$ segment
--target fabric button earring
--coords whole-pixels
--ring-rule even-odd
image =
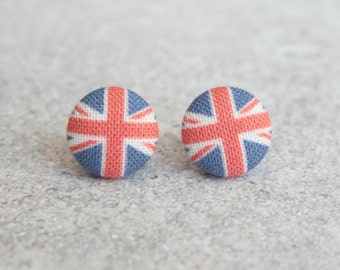
[[[269,115],[262,104],[252,95],[246,91],[235,87],[217,87],[203,93],[195,99],[189,107],[183,119],[182,136],[182,140],[186,151],[194,163],[205,172],[222,177],[233,177],[241,175],[252,169],[263,159],[270,145],[272,137],[271,124]]]
[[[94,175],[105,178],[118,178],[130,175],[145,165],[155,150],[159,132],[158,125],[151,107],[144,99],[134,92],[125,88],[112,86],[95,90],[84,97],[74,108],[69,118],[67,129],[67,138],[70,149],[76,159],[83,167]]]

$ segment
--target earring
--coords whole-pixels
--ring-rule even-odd
[[[182,128],[182,140],[186,151],[194,163],[205,172],[222,177],[232,177],[239,176],[254,168],[264,157],[270,145],[272,137],[271,124],[268,112],[255,97],[246,91],[235,87],[217,87],[203,93],[192,102],[184,116]]]
[[[155,150],[159,132],[158,125],[151,107],[144,99],[134,92],[124,88],[112,86],[95,90],[84,97],[74,108],[69,118],[67,129],[67,138],[70,149],[76,159],[83,167],[94,175],[105,178],[120,178],[131,174],[141,168],[148,161]]]

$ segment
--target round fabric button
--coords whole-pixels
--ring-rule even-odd
[[[96,90],[85,96],[74,108],[70,116],[67,128],[67,138],[70,149],[77,161],[86,169],[96,176],[107,178],[117,178],[129,175],[142,167],[148,161],[155,150],[159,132],[157,123],[152,109],[148,103],[141,97],[133,91],[119,87],[108,87]]]
[[[269,147],[272,137],[271,124],[268,112],[255,97],[246,91],[235,87],[217,87],[203,93],[195,99],[189,107],[183,119],[182,138],[185,149],[193,162],[200,168],[206,172],[221,177],[235,177],[243,174],[255,167],[264,157]]]

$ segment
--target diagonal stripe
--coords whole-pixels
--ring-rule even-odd
[[[77,104],[75,107],[75,111],[76,111],[80,114],[84,116],[89,116],[89,114],[79,106]]]
[[[265,133],[260,133],[258,136],[265,138],[269,140],[273,139],[271,138],[273,137],[269,134]]]
[[[144,143],[145,146],[154,151],[155,151],[156,147],[154,144],[150,143]]]
[[[200,123],[200,121],[195,119],[190,118],[186,116],[184,116],[184,122],[192,124],[196,124]]]
[[[140,119],[151,113],[152,113],[152,108],[148,108],[148,109],[138,113],[132,116],[131,119]]]
[[[240,113],[242,113],[240,114],[246,113],[252,110],[259,102],[259,100],[255,98],[249,103],[249,104],[242,109]]]
[[[94,145],[98,143],[98,141],[94,140],[88,140],[88,141],[78,144],[74,146],[70,147],[71,152],[76,152],[80,150],[84,150],[84,149]]]
[[[191,160],[195,162],[196,161],[203,157],[205,155],[216,146],[214,145],[207,145],[191,157]]]

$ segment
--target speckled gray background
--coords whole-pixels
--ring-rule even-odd
[[[340,269],[340,64],[340,1],[298,0],[273,1],[201,0],[84,1],[2,0],[0,6],[0,263],[0,269],[333,269]],[[161,132],[158,151],[145,168],[127,179],[115,181],[106,181],[93,178],[78,165],[69,152],[65,138],[65,126],[73,105],[89,91],[105,85],[120,85],[135,90],[152,104],[160,123]],[[189,161],[182,149],[180,138],[181,119],[191,100],[207,88],[226,84],[245,88],[258,97],[270,112],[273,124],[274,138],[271,150],[260,165],[245,176],[229,181],[202,174]]]

